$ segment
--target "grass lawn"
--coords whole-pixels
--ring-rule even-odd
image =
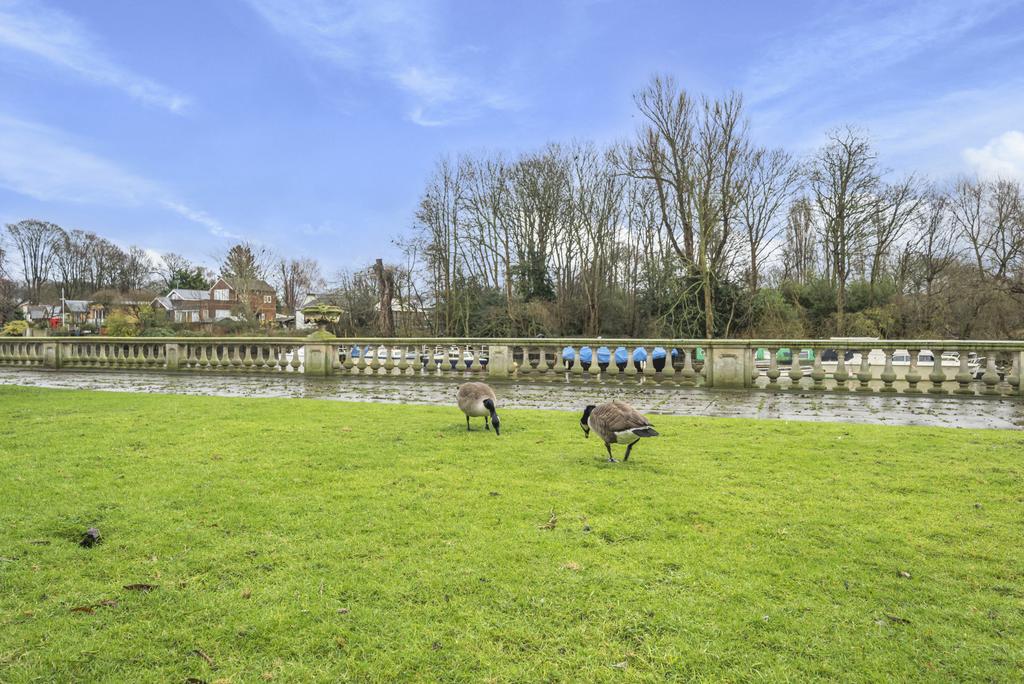
[[[511,681],[850,680],[1021,681],[1024,671],[1024,433],[712,419],[653,417],[664,437],[643,441],[626,464],[607,464],[600,440],[583,440],[575,412],[504,411],[500,438],[479,429],[468,434],[458,409],[295,400],[207,398],[0,388],[0,681]],[[104,541],[91,549],[76,544],[87,527],[98,526]],[[156,585],[147,592],[125,585]]]

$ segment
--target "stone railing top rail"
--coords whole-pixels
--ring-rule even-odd
[[[973,350],[1024,349],[1024,340],[929,340],[915,339],[901,340],[821,339],[781,338],[775,339],[749,339],[615,338],[581,337],[540,338],[524,337],[502,338],[472,337],[341,337],[316,340],[320,343],[347,345],[424,345],[571,346],[587,345],[612,346],[649,346],[700,347],[723,346],[746,348],[791,347],[801,348],[862,349],[917,349],[946,350],[969,349]],[[53,336],[6,339],[36,343],[53,342],[81,343],[198,344],[225,343],[273,344],[305,344],[311,341],[305,337],[238,337],[232,336],[142,337],[75,336]]]

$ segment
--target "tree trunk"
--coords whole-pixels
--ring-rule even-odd
[[[384,267],[382,259],[378,258],[375,263],[374,268],[378,283],[379,301],[379,324],[381,335],[385,337],[394,337],[395,331],[394,316],[392,306],[394,286],[393,274]]]

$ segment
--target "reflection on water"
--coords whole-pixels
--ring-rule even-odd
[[[884,424],[1007,429],[1024,429],[1024,402],[1014,399],[816,393],[810,392],[723,391],[602,384],[566,385],[555,383],[495,384],[502,407],[578,411],[587,404],[617,398],[630,402],[641,411],[671,415],[733,417]],[[28,370],[0,369],[0,384],[110,391],[242,397],[277,397],[433,405],[453,403],[456,384],[451,380],[368,379],[349,376],[321,379],[284,375],[267,377],[242,375],[80,372],[48,372]]]

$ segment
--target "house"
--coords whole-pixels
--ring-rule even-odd
[[[164,295],[156,298],[151,302],[151,306],[155,309],[166,311],[169,319],[177,323],[203,323],[203,303],[209,300],[211,296],[210,291],[176,288]]]
[[[276,294],[272,286],[260,279],[244,279],[220,277],[210,289],[210,298],[200,302],[201,320],[206,321],[214,321],[228,319],[237,320],[236,314],[263,322],[272,322],[276,320],[277,306]]]
[[[52,312],[51,316],[60,320],[61,325],[75,326],[88,322],[91,302],[88,300],[79,300],[65,299],[62,303],[52,307]]]
[[[59,308],[59,306],[44,304],[33,304],[29,302],[23,302],[18,307],[22,314],[23,318],[31,324],[50,320],[56,316],[56,312]]]

